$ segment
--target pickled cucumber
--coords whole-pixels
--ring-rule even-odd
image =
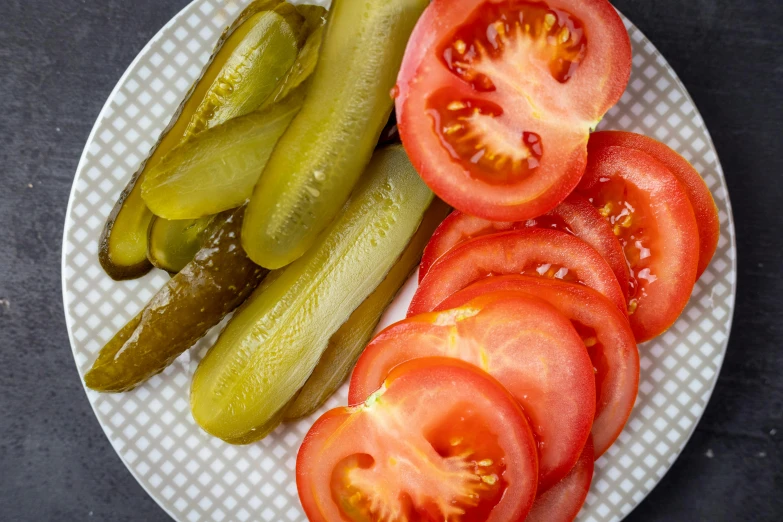
[[[249,166],[255,158],[262,159],[262,163],[252,166],[257,172],[250,173],[246,167],[245,172],[252,175],[246,179],[253,182],[240,199],[235,198],[232,203],[212,206],[221,210],[235,207],[247,199],[268,157],[272,147],[300,107],[306,88],[303,84],[315,68],[325,20],[326,11],[323,7],[311,5],[300,5],[295,8],[305,18],[306,32],[310,33],[289,72],[273,94],[268,97],[261,108],[271,112],[265,117],[258,118],[247,116],[250,120],[258,120],[262,132],[257,137],[262,140],[257,150],[237,147],[224,151],[223,157],[229,157],[228,163],[221,157],[222,171],[229,164],[235,167],[239,164]],[[164,235],[149,234],[148,239],[148,258],[157,268],[162,268],[161,259],[168,257],[178,259],[179,264],[187,260],[183,256],[186,250],[176,247],[191,240],[190,236],[179,238],[169,235],[171,246],[163,242]],[[187,146],[188,142],[177,147],[163,158],[152,170],[157,171],[166,163],[168,172],[182,181],[187,180],[189,176],[177,176],[172,170],[182,174],[181,167],[192,173],[195,166],[204,167],[204,161],[189,165],[175,166],[178,160],[189,160],[195,153],[195,149]],[[149,228],[163,228],[172,233],[201,225],[198,219],[165,225],[162,218],[154,218]],[[199,187],[185,181],[177,184],[181,188],[199,191]],[[214,145],[231,143],[224,140],[203,138]],[[221,124],[201,134],[220,133]],[[202,159],[215,166],[217,158],[210,158],[200,155]],[[151,210],[165,217],[165,212],[153,205]],[[247,156],[236,158],[232,154],[246,151]],[[151,171],[145,177],[145,181],[157,175]],[[232,187],[214,186],[219,189],[226,189],[231,192]],[[264,129],[269,130],[268,139],[264,139]],[[191,215],[200,215],[204,212],[191,212]],[[236,173],[230,173],[230,177],[236,179]],[[142,183],[142,194],[146,184]],[[233,119],[223,125],[229,125]],[[223,190],[219,194],[227,193]]]
[[[147,236],[152,214],[141,197],[141,183],[148,169],[155,165],[184,138],[189,128],[191,121],[210,91],[212,85],[250,34],[261,24],[268,24],[270,18],[263,15],[281,4],[280,0],[255,0],[240,15],[221,37],[211,59],[200,79],[194,85],[147,159],[135,174],[120,196],[108,218],[99,242],[99,261],[108,275],[117,280],[137,278],[150,270],[152,266],[147,258]],[[271,49],[263,55],[271,68],[279,69],[278,62],[292,64],[297,50],[288,43],[279,49]],[[290,25],[283,16],[277,14],[272,18],[286,25]],[[301,35],[297,33],[296,38],[301,40]],[[211,121],[218,122],[214,117]],[[257,74],[252,79],[257,80]]]
[[[173,274],[177,273],[193,260],[197,252],[201,249],[204,233],[215,216],[209,216],[194,220],[173,220],[161,219],[153,216],[148,233],[148,250],[147,257],[155,267]]]
[[[349,318],[331,338],[318,364],[293,403],[285,410],[284,421],[290,421],[309,415],[319,408],[338,388],[348,375],[371,337],[384,312],[420,261],[424,248],[437,227],[449,213],[450,207],[439,199],[435,199],[426,213],[418,229],[403,253],[381,284],[374,291],[352,314]]]
[[[292,4],[282,3],[273,10],[259,13],[247,21],[254,26],[227,60],[220,73],[214,80],[191,119],[181,141],[185,141],[202,131],[258,109],[285,78],[295,61],[301,44],[305,42],[306,32],[304,19]]]
[[[316,66],[324,30],[322,25],[317,27],[308,37],[305,44],[299,53],[296,61],[289,71],[287,76],[280,84],[276,91],[265,102],[264,106],[268,106],[284,99],[289,95],[306,80],[310,77]]]
[[[281,138],[258,181],[251,198],[243,227],[243,244],[250,257],[260,265],[275,269],[285,266],[308,250],[340,210],[368,162],[392,109],[392,100],[390,96],[410,33],[429,0],[335,0],[330,11],[317,65],[302,109]]]
[[[419,178],[400,145],[378,150],[364,177],[339,215],[306,254],[284,269],[275,273],[256,290],[234,316],[200,364],[193,378],[190,407],[197,423],[208,432],[228,442],[250,442],[264,435],[310,376],[332,336],[351,314],[384,279],[409,242],[434,196]]]
[[[161,371],[205,334],[226,315],[242,303],[259,284],[268,272],[251,262],[241,247],[240,229],[244,211],[244,207],[217,216],[211,225],[205,244],[192,261],[168,282],[152,299],[149,304],[103,347],[91,369],[85,376],[87,386],[98,391],[117,392],[129,390]]]
[[[249,198],[259,175],[279,138],[300,108],[305,95],[302,88],[284,100],[265,109],[232,120],[203,132],[175,148],[147,173],[142,185],[142,195],[147,205],[155,215],[172,220],[195,219],[240,206]]]

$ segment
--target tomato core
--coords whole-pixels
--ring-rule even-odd
[[[587,42],[582,24],[568,12],[550,8],[543,2],[512,1],[500,3],[484,3],[455,32],[440,53],[449,70],[479,91],[493,91],[498,88],[514,89],[519,81],[510,72],[523,73],[526,67],[545,65],[553,78],[565,84],[573,75],[585,55]]]
[[[513,2],[509,4],[484,3],[453,35],[442,48],[440,55],[448,70],[467,83],[478,93],[494,92],[515,93],[520,89],[520,76],[532,67],[545,66],[556,80],[564,84],[572,76],[584,55],[587,43],[582,25],[566,11],[550,9],[541,3]],[[453,89],[442,89],[429,97],[427,110],[434,123],[434,129],[444,147],[454,160],[466,167],[471,176],[492,185],[500,185],[519,182],[530,176],[540,165],[545,146],[540,135],[524,128],[504,115],[503,109],[495,103],[477,98],[456,97]]]
[[[418,445],[402,443],[399,451],[391,454],[381,463],[366,453],[358,453],[342,459],[333,469],[330,482],[332,499],[347,519],[356,522],[367,522],[379,520],[436,521],[457,517],[463,522],[479,522],[487,520],[507,489],[505,457],[494,428],[487,425],[484,417],[469,404],[461,404],[445,417],[450,422],[433,427],[423,436],[434,452],[422,451]],[[406,492],[396,497],[384,486],[383,477],[411,472],[430,468],[443,474],[443,483],[452,486],[449,498],[414,501]],[[387,427],[393,432],[405,429],[393,420]],[[389,418],[403,421],[398,415],[393,414]],[[374,398],[369,398],[367,404],[374,402]]]

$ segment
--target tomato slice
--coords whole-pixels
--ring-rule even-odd
[[[514,522],[523,520],[535,499],[537,488],[537,458],[535,441],[522,411],[508,391],[486,372],[456,359],[435,357],[410,361],[394,369],[384,380],[380,389],[360,405],[332,410],[318,419],[303,441],[296,462],[296,480],[300,499],[310,522],[355,521],[411,521],[458,520],[466,522]]]
[[[596,458],[601,456],[613,443],[621,433],[631,413],[638,391],[640,364],[636,343],[626,317],[607,299],[596,291],[581,285],[537,277],[523,276],[497,276],[483,279],[454,294],[438,306],[437,310],[447,310],[461,306],[480,296],[502,291],[523,292],[546,301],[572,322],[587,348],[595,372],[596,394],[596,411],[592,429]]]
[[[569,233],[583,240],[598,251],[610,266],[627,297],[629,278],[629,271],[622,246],[613,233],[612,228],[586,199],[576,194],[571,194],[567,199],[547,214],[522,222],[494,222],[471,216],[458,211],[452,212],[436,230],[424,251],[419,271],[419,282],[421,282],[433,263],[453,247],[475,237],[502,231],[524,228],[549,228]]]
[[[711,193],[698,171],[684,158],[666,145],[651,138],[635,133],[620,131],[603,131],[592,134],[590,138],[590,146],[600,148],[611,146],[619,146],[639,150],[648,154],[663,164],[677,177],[686,193],[694,211],[698,229],[700,247],[697,274],[697,280],[709,264],[717,248],[720,234],[720,225],[718,211]]]
[[[575,519],[586,499],[591,485],[594,469],[593,443],[589,439],[583,451],[575,466],[563,480],[537,498],[525,522],[570,522]]]
[[[396,89],[396,108],[401,138],[414,166],[431,189],[449,204],[469,214],[496,221],[520,221],[539,216],[554,208],[575,188],[585,169],[587,137],[608,109],[618,101],[628,83],[631,67],[631,44],[619,15],[606,0],[555,0],[537,1],[515,0],[434,0],[422,15],[408,43]]]
[[[500,232],[525,228],[525,222],[508,222],[487,220],[466,214],[454,209],[444,220],[435,231],[423,252],[418,274],[419,283],[421,283],[431,267],[437,260],[456,246],[476,237],[492,234]]]
[[[580,283],[595,289],[613,301],[619,309],[626,311],[626,301],[622,290],[611,268],[596,250],[582,240],[564,232],[546,229],[527,228],[477,237],[460,244],[444,255],[432,266],[417,290],[409,307],[408,316],[431,311],[449,296],[476,281],[491,275],[507,275],[511,274],[534,275]]]
[[[630,299],[628,303],[629,321],[638,342],[649,340],[665,331],[678,317],[688,302],[696,277],[699,258],[699,240],[698,229],[692,206],[681,184],[666,166],[644,152],[626,147],[610,146],[590,142],[588,167],[579,189],[609,222],[624,248],[631,275]]]
[[[408,360],[431,356],[452,356],[476,365],[496,377],[521,404],[529,420],[539,446],[539,491],[544,491],[562,479],[575,464],[589,435],[595,413],[595,383],[592,364],[580,337],[569,321],[552,306],[540,299],[520,293],[502,292],[481,296],[457,308],[418,316],[401,321],[382,331],[367,347],[354,369],[349,390],[349,403],[358,403],[366,399],[382,382],[391,369]]]

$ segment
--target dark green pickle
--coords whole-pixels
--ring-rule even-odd
[[[245,254],[241,246],[240,230],[245,207],[218,215],[210,226],[204,245],[191,262],[168,282],[152,299],[145,308],[122,329],[103,347],[91,369],[85,376],[87,387],[104,392],[120,392],[130,390],[164,369],[246,299],[265,277],[268,271],[254,264]]]

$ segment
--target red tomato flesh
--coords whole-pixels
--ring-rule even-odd
[[[595,127],[607,110],[621,98],[631,71],[631,43],[620,17],[606,0],[549,0],[545,2],[478,0],[434,0],[422,15],[410,39],[398,78],[396,107],[401,139],[416,169],[434,192],[448,203],[466,213],[496,221],[522,221],[548,212],[564,199],[577,185],[586,165],[586,146],[590,130]]]
[[[362,404],[329,411],[316,421],[300,446],[296,466],[296,479],[299,496],[308,519],[313,522],[389,520],[412,521],[460,520],[466,522],[512,522],[524,520],[535,498],[537,489],[537,464],[536,445],[523,412],[514,398],[491,375],[457,359],[435,357],[411,361],[397,367],[382,381],[382,386]]]
[[[596,392],[596,411],[592,429],[596,458],[600,457],[613,443],[622,431],[631,413],[638,391],[640,364],[636,343],[626,317],[607,299],[597,292],[584,286],[555,280],[525,276],[497,276],[483,279],[453,295],[438,306],[437,310],[446,310],[459,307],[480,296],[502,291],[523,292],[546,301],[571,321],[586,347],[594,368]]]
[[[630,268],[631,282],[628,310],[629,321],[639,343],[656,337],[673,324],[688,302],[696,277],[699,258],[699,240],[698,229],[692,206],[681,184],[666,166],[644,152],[630,148],[590,143],[588,167],[579,189],[609,222],[623,247]]]
[[[502,231],[524,228],[545,228],[563,231],[580,238],[598,251],[610,266],[627,297],[629,278],[629,272],[622,246],[612,232],[612,228],[591,204],[585,198],[573,193],[563,202],[547,214],[522,222],[495,222],[481,219],[454,210],[436,230],[424,251],[419,271],[420,283],[434,262],[455,246],[475,237]]]
[[[368,345],[354,369],[349,392],[349,403],[355,404],[365,400],[382,382],[391,369],[406,361],[427,356],[450,356],[472,363],[498,379],[521,404],[529,420],[539,447],[540,492],[546,490],[564,477],[576,462],[589,435],[595,413],[595,383],[592,364],[581,339],[568,320],[544,300],[520,293],[501,292],[482,296],[457,308],[413,317],[397,323],[384,330]]]
[[[677,177],[686,193],[694,211],[698,229],[700,247],[697,274],[697,280],[709,264],[717,248],[720,234],[720,225],[718,211],[711,193],[698,171],[684,158],[666,145],[646,136],[634,133],[619,131],[603,131],[592,134],[590,138],[590,145],[596,147],[620,146],[642,151],[651,156],[663,164]]]
[[[591,485],[594,469],[593,444],[589,439],[578,462],[565,478],[553,487],[539,496],[536,500],[525,522],[570,522],[575,519],[586,499]]]
[[[580,283],[595,289],[612,300],[619,309],[626,311],[625,296],[611,268],[596,250],[582,240],[567,233],[548,229],[526,228],[478,237],[460,244],[444,255],[432,266],[418,288],[409,307],[408,316],[431,311],[452,294],[487,276],[516,274],[546,277]]]

